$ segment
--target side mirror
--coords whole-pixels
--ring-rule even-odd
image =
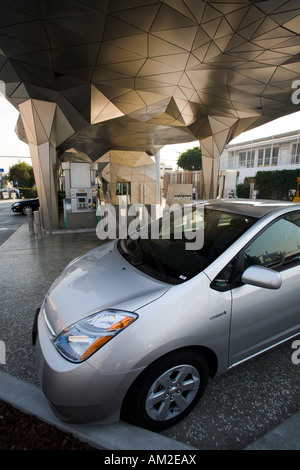
[[[282,283],[282,279],[281,274],[277,272],[265,267],[259,266],[251,266],[246,269],[241,278],[243,283],[253,285],[259,287],[271,289],[279,289]]]

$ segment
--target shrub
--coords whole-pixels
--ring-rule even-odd
[[[250,192],[250,185],[245,183],[241,184],[239,184],[237,185],[237,189],[236,193],[238,198],[249,198]]]
[[[25,198],[26,199],[36,198],[37,196],[37,189],[35,188],[19,188],[19,189],[21,196]]]
[[[296,170],[267,171],[263,172],[261,171],[257,172],[255,179],[256,183],[255,187],[259,190],[259,199],[263,199],[288,200],[288,194],[290,189],[296,189],[297,185],[297,177],[300,177],[300,169],[294,169]]]

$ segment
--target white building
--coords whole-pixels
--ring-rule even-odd
[[[237,183],[243,183],[246,177],[254,177],[258,171],[292,170],[300,167],[300,130],[289,132],[236,144],[228,144],[225,148],[221,156],[220,165],[220,170],[236,170],[238,173],[238,179]]]

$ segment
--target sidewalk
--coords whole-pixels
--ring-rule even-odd
[[[243,406],[236,410],[237,422],[233,420],[233,414],[218,416],[215,408],[211,408],[215,396],[224,397],[229,404],[239,386],[239,393],[242,394],[241,386],[245,381],[245,377],[225,376],[224,384],[220,382],[212,383],[210,393],[207,394],[203,404],[185,420],[177,425],[169,432],[155,433],[135,427],[123,422],[107,425],[69,425],[61,422],[53,415],[44,396],[39,387],[35,367],[35,359],[31,341],[31,330],[35,309],[39,307],[50,285],[68,263],[77,256],[101,244],[94,231],[82,233],[62,231],[58,233],[44,236],[40,239],[30,236],[26,219],[24,223],[0,248],[0,261],[5,270],[1,272],[1,291],[0,340],[6,343],[6,364],[0,364],[0,399],[29,414],[33,415],[65,432],[71,433],[79,439],[99,449],[120,450],[166,450],[191,451],[198,449],[212,449],[216,447],[215,436],[222,435],[222,440],[217,445],[218,449],[275,450],[300,450],[300,412],[293,415],[262,437],[258,438],[263,433],[257,431],[261,425],[259,421],[255,431],[246,429],[249,425],[243,416],[247,402],[243,401]],[[239,425],[245,426],[243,431],[247,437],[247,445],[238,446],[236,434]],[[245,411],[251,422],[258,419],[251,408],[252,402],[250,397],[250,408]],[[232,393],[228,388],[228,383],[232,383]],[[250,367],[245,376],[251,373]],[[295,387],[299,390],[299,382]],[[297,380],[297,373],[293,380]],[[283,381],[281,386],[286,387]]]

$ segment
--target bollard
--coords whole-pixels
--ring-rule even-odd
[[[34,227],[35,235],[37,238],[41,238],[42,235],[40,221],[40,214],[38,210],[36,211],[34,211]]]
[[[31,208],[27,208],[26,214],[27,216],[28,225],[29,229],[29,233],[32,235],[34,235],[34,230],[33,217],[33,213]]]

